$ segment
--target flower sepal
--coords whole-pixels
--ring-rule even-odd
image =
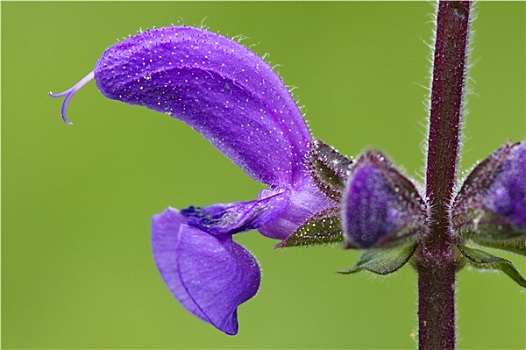
[[[474,240],[477,244],[483,246],[507,251],[525,256],[526,256],[526,237],[522,236],[520,237],[516,237],[508,239],[497,239],[499,240],[484,239],[484,237],[477,237],[476,241]]]
[[[301,246],[322,245],[329,245],[343,242],[343,235],[341,229],[341,225],[340,212],[339,208],[335,207],[330,209],[324,210],[314,215],[309,219],[287,238],[274,247],[278,248],[297,247]]]
[[[337,150],[320,140],[315,140],[310,144],[309,153],[309,168],[311,176],[319,189],[329,197],[336,201],[340,200],[345,187],[346,180],[350,174],[353,160],[341,154]]]
[[[408,242],[407,244],[387,247],[373,248],[366,250],[360,257],[354,267],[346,270],[336,271],[341,274],[352,274],[364,270],[381,275],[386,275],[395,272],[407,263],[411,258],[416,250],[417,244]]]
[[[526,288],[526,281],[524,278],[510,261],[493,255],[478,249],[468,247],[464,245],[456,245],[458,250],[466,260],[469,265],[481,270],[498,270],[502,271],[522,287]]]

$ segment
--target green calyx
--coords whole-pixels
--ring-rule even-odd
[[[382,248],[372,248],[365,251],[358,260],[354,267],[346,270],[336,271],[341,274],[350,274],[365,270],[381,275],[386,275],[395,272],[408,262],[416,251],[417,244],[415,243],[401,245]]]
[[[335,207],[318,213],[316,214],[308,220],[286,239],[277,245],[276,248],[294,247],[316,245],[323,245],[334,244],[343,242],[343,235],[341,229],[341,222],[339,208]]]
[[[322,141],[316,140],[310,145],[309,158],[308,164],[311,176],[320,190],[330,198],[336,201],[340,201],[342,192],[344,188],[346,179],[349,175],[353,161]]]

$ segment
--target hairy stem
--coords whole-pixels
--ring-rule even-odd
[[[463,99],[464,91],[471,5],[469,1],[440,1],[438,6],[431,99],[426,178],[426,193],[430,206],[429,231],[420,244],[417,259],[419,298],[418,314],[419,318],[419,349],[455,349],[455,257],[450,210],[450,206],[456,177],[460,139]]]

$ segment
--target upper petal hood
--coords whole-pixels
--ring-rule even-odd
[[[111,47],[106,50],[95,66],[94,75],[98,88],[107,97],[131,104],[142,105],[154,110],[168,114],[188,124],[205,137],[218,149],[255,179],[268,185],[286,188],[299,177],[311,138],[301,113],[286,87],[270,66],[254,53],[241,45],[225,37],[202,29],[187,27],[167,27],[141,33]]]

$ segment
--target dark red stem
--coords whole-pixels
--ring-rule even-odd
[[[459,150],[465,80],[466,72],[471,3],[467,1],[440,1],[438,6],[431,99],[426,178],[426,195],[430,204],[429,232],[422,240],[418,250],[417,261],[419,296],[418,314],[419,318],[419,349],[435,349],[446,350],[455,348],[455,257],[450,208],[456,176]]]

